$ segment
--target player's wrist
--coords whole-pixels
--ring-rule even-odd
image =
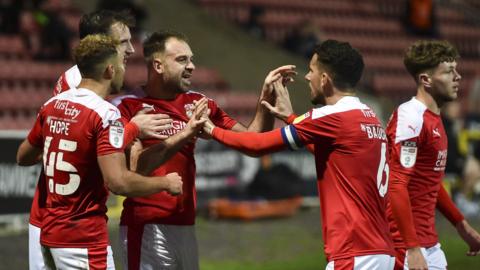
[[[291,113],[288,117],[287,116],[285,120],[284,118],[284,122],[287,124],[292,124],[297,117],[298,116],[294,113]]]

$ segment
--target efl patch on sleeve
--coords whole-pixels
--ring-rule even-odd
[[[120,148],[123,146],[124,134],[124,127],[121,121],[117,120],[110,120],[109,123],[109,141],[112,146],[116,148]]]
[[[294,119],[293,124],[296,124],[306,119],[310,116],[310,112],[308,112],[304,114],[299,116],[298,117]]]
[[[403,141],[402,143],[401,141],[400,156],[400,161],[401,165],[405,168],[411,168],[415,165],[417,153],[418,149],[417,150],[416,142],[408,141]]]

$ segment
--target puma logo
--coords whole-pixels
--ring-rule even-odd
[[[410,125],[407,126],[407,127],[412,130],[413,134],[414,133],[416,132],[416,128]]]
[[[432,130],[434,137],[441,137],[441,135],[439,131],[438,132],[438,128],[436,128]]]

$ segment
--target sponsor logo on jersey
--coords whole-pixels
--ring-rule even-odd
[[[411,168],[415,165],[417,153],[418,149],[417,148],[416,142],[409,141],[405,141],[400,144],[402,144],[400,150],[400,162],[403,167],[407,168]]]
[[[310,112],[306,112],[306,113],[294,119],[293,124],[295,124],[299,123],[304,120],[310,117]]]
[[[71,119],[75,119],[80,115],[81,111],[81,110],[76,108],[75,105],[76,104],[70,104],[70,102],[65,100],[56,100],[54,106],[55,109],[62,110],[64,111],[64,115],[71,117]]]
[[[123,146],[124,134],[124,129],[123,125],[120,121],[116,120],[110,120],[109,123],[109,140],[110,144],[116,148],[120,148]]]
[[[437,161],[436,159],[434,170],[437,171],[444,171],[446,166],[447,160],[447,150],[439,150],[437,156]]]

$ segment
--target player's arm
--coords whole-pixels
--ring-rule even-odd
[[[392,170],[389,177],[390,178],[389,197],[391,207],[393,216],[408,252],[407,260],[410,268],[413,269],[428,269],[428,267],[421,251],[421,247],[414,227],[413,216],[408,189],[408,185],[410,178],[410,176],[401,172],[397,172]]]
[[[268,130],[272,130],[274,124],[275,116],[279,117],[285,115],[287,116],[293,112],[288,94],[288,92],[284,86],[282,89],[283,91],[280,96],[277,89],[276,91],[274,84],[276,82],[281,84],[286,82],[293,81],[292,76],[296,74],[294,65],[284,65],[270,72],[267,76],[264,82],[257,106],[256,112],[254,117],[250,124],[246,127],[239,123],[233,126],[231,130],[236,131],[263,132]],[[273,105],[276,109],[275,113],[271,112],[269,108],[265,104]]]
[[[204,131],[212,136],[216,140],[227,146],[250,156],[256,157],[284,149],[286,146],[283,141],[281,129],[278,129],[264,133],[246,132],[238,132],[222,129],[215,126],[211,121],[207,121],[204,126]]]
[[[455,205],[448,194],[448,193],[442,185],[438,193],[437,204],[437,208],[450,222],[450,223],[456,227],[457,231],[463,240],[467,243],[469,247],[469,251],[467,253],[468,256],[474,256],[480,254],[480,236],[478,232],[466,221],[464,217],[459,210]]]
[[[115,153],[99,156],[98,157],[98,161],[105,183],[109,190],[116,194],[130,197],[145,196],[164,191],[166,191],[173,195],[177,195],[182,193],[182,184],[181,177],[176,173],[170,173],[165,176],[155,177],[146,177],[128,170],[126,166],[126,158],[124,153],[117,152]]]
[[[23,166],[31,166],[36,164],[41,161],[42,157],[42,149],[35,146],[31,144],[28,140],[29,139],[25,139],[21,144],[18,149],[16,159],[18,165]]]
[[[196,136],[198,132],[203,126],[203,125],[206,120],[201,117],[208,108],[208,99],[204,98],[195,103],[195,109],[191,118],[184,129],[180,132],[142,151],[136,162],[136,171],[143,175],[149,175],[154,170],[164,163],[176,153],[186,144]]]

